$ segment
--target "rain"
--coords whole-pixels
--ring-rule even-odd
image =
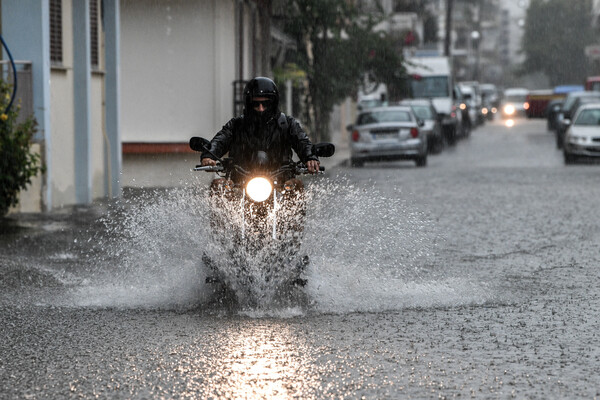
[[[22,134],[21,146],[40,158],[30,158],[31,177],[9,198],[11,167],[1,166],[0,281],[0,399],[85,398],[370,398],[596,398],[600,396],[600,298],[596,289],[600,276],[600,229],[595,215],[600,191],[600,127],[591,116],[600,115],[599,7],[592,1],[530,0],[239,1],[167,0],[42,1],[39,5],[2,0],[0,9],[2,52],[0,153],[14,167],[20,158],[6,151],[12,138]],[[324,170],[310,175],[294,144],[293,160],[275,167],[266,151],[241,162],[204,145],[232,119],[253,108],[277,112],[268,122],[291,136],[300,128],[313,142],[334,144],[310,147]],[[245,95],[257,75],[273,79],[279,94]],[[254,200],[247,182],[259,175],[269,181],[267,200]],[[21,34],[25,22],[31,26],[32,41]],[[29,16],[38,14],[50,23],[36,25]],[[302,181],[301,189],[292,187],[290,176]],[[201,161],[212,156],[217,161],[214,167]]]

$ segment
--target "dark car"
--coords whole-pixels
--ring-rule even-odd
[[[581,92],[573,92],[568,94],[558,115],[558,122],[556,132],[556,144],[558,149],[562,149],[563,147],[565,133],[571,123],[571,121],[577,110],[581,104],[600,101],[600,92],[583,91]]]
[[[549,102],[547,106],[545,111],[545,115],[547,120],[547,129],[551,131],[556,131],[558,123],[558,115],[561,109],[565,99],[557,99]]]
[[[443,149],[444,145],[444,141],[441,124],[441,119],[437,113],[435,107],[430,99],[405,99],[400,102],[400,105],[410,105],[417,117],[424,121],[424,125],[420,128],[427,136],[428,152],[432,154],[439,154]]]

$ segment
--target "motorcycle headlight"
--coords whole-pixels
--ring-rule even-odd
[[[267,199],[270,195],[272,190],[272,186],[270,182],[265,178],[261,177],[251,178],[246,187],[246,192],[251,199],[257,202],[261,202]]]

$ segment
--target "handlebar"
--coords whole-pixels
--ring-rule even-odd
[[[305,165],[301,163],[298,163],[292,166],[285,166],[271,173],[271,175],[275,176],[279,175],[284,172],[291,170],[295,174],[309,174],[308,170]],[[207,166],[197,165],[192,171],[217,172],[222,172],[227,169],[222,165],[211,166]],[[233,168],[239,172],[244,175],[250,175],[249,172],[236,165],[233,165]],[[320,165],[318,173],[322,173],[325,171],[325,167],[321,166]]]

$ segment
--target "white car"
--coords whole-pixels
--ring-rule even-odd
[[[579,159],[588,158],[588,159],[600,157],[600,103],[589,103],[581,106],[577,111],[570,125],[567,129],[564,140],[563,147],[564,158],[565,164],[571,164]]]
[[[362,166],[366,161],[395,160],[407,159],[414,160],[417,166],[424,167],[427,163],[428,146],[427,141],[427,135],[421,130],[425,123],[416,116],[411,106],[390,106],[388,107],[380,107],[362,111],[358,116],[355,124],[348,126],[348,130],[350,134],[351,164],[357,167]]]
[[[504,91],[504,95],[501,104],[501,114],[503,118],[507,118],[526,117],[526,111],[529,106],[527,102],[527,95],[529,94],[529,90],[524,88],[509,88]]]

